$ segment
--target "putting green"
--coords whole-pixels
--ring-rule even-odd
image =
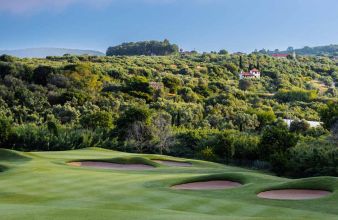
[[[129,154],[101,149],[91,148],[82,150],[59,152],[48,152],[22,153],[0,150],[0,164],[7,169],[0,173],[0,219],[12,220],[16,219],[37,220],[54,219],[58,220],[143,219],[195,219],[241,219],[245,220],[254,219],[314,219],[338,220],[338,192],[338,178],[332,177],[320,177],[296,180],[292,180],[245,169],[200,161],[184,160],[194,165],[190,167],[172,167],[159,164],[156,169],[148,170],[128,170],[96,169],[89,167],[74,167],[67,165],[68,162],[81,161],[144,161],[144,164],[152,164],[152,159],[171,160],[181,161],[177,158],[161,156]],[[258,198],[257,193],[269,190],[286,188],[319,189],[328,190],[334,193],[317,200],[293,201],[270,200]],[[237,181],[244,184],[240,187],[229,189],[195,191],[191,190],[175,190],[170,186],[196,181],[207,181],[209,180],[222,180]]]

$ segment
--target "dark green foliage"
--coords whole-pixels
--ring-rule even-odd
[[[121,114],[121,116],[117,119],[116,124],[116,128],[117,134],[120,140],[125,140],[127,137],[128,133],[128,129],[130,129],[133,124],[138,123],[142,123],[146,125],[150,123],[150,118],[151,114],[149,110],[147,108],[143,107],[137,107],[131,106],[133,107],[128,108],[125,112]]]
[[[259,110],[259,111],[252,110],[251,112],[257,115],[257,118],[259,122],[259,127],[262,128],[266,126],[275,122],[276,120],[276,116],[274,112],[270,110],[270,111]]]
[[[330,103],[322,109],[321,113],[321,119],[323,123],[324,121],[324,127],[328,129],[332,129],[331,128],[338,120],[338,103],[333,102],[331,103]]]
[[[113,119],[111,114],[107,112],[103,111],[97,111],[99,112],[90,113],[83,116],[80,120],[82,127],[90,129],[103,128],[108,129],[112,128],[113,124]]]
[[[316,91],[297,90],[280,90],[275,96],[279,101],[284,102],[302,101],[307,102],[314,100],[317,96]]]
[[[338,176],[338,150],[337,146],[333,146],[329,141],[325,140],[320,140],[312,138],[309,138],[295,147],[290,150],[290,158],[287,163],[290,168],[287,172],[287,175],[295,177],[319,176],[325,175]]]
[[[224,49],[223,49],[219,51],[219,54],[224,55],[228,54],[228,51]]]
[[[14,57],[9,55],[4,54],[0,56],[0,61],[7,62],[13,62],[17,60],[18,59]]]
[[[49,131],[51,135],[57,136],[59,135],[58,128],[56,123],[52,121],[48,121],[47,124],[48,131]]]
[[[7,142],[11,134],[12,130],[12,120],[4,116],[1,116],[0,114],[0,146],[4,146]]]
[[[250,88],[252,85],[252,81],[250,80],[243,79],[239,81],[239,87],[240,89],[245,91],[250,89]]]
[[[178,46],[174,44],[169,44],[171,43],[167,40],[162,41],[164,42],[156,41],[151,41],[124,43],[120,45],[113,47],[108,48],[107,53],[106,51],[107,56],[128,56],[143,55],[150,56],[154,55],[159,56],[164,56],[178,53],[180,51],[179,50]]]
[[[151,87],[149,86],[149,82],[147,78],[142,76],[136,76],[132,78],[127,82],[127,91],[138,91],[150,94],[152,91]]]
[[[32,79],[34,83],[42,85],[46,85],[47,83],[47,79],[53,74],[54,70],[52,67],[48,66],[38,66],[34,71],[33,77]]]
[[[317,127],[309,128],[305,134],[306,136],[310,136],[313,137],[318,138],[324,135],[328,135],[329,131],[328,133],[328,130],[327,130],[321,126]]]
[[[165,76],[162,80],[163,84],[168,88],[169,88],[170,92],[172,93],[176,93],[177,89],[180,85],[181,83],[180,79],[174,76],[166,75],[168,76]]]
[[[142,76],[135,76],[128,81],[125,90],[131,95],[140,98],[144,99],[148,102],[151,102],[152,100],[152,96],[153,90],[150,86],[149,82],[147,78]]]
[[[290,130],[291,132],[300,133],[306,133],[310,127],[310,125],[307,121],[303,120],[295,120],[291,122],[290,126]]]
[[[261,150],[260,155],[261,153],[262,158],[265,158],[271,161],[273,161],[271,157],[273,155],[277,156],[275,157],[280,157],[287,152],[287,150],[293,147],[297,144],[298,139],[294,134],[290,133],[288,129],[286,127],[276,126],[268,126],[263,132],[260,146]]]

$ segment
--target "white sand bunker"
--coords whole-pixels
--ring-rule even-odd
[[[191,163],[187,162],[179,162],[175,161],[163,160],[151,160],[153,161],[157,163],[158,163],[169,166],[185,167],[191,167],[192,165]]]
[[[281,200],[304,200],[315,199],[327,196],[327,195],[331,194],[331,192],[322,190],[318,190],[298,189],[285,189],[281,190],[273,190],[262,192],[256,195],[260,198],[270,199]]]
[[[226,189],[235,188],[240,186],[243,185],[237,182],[222,180],[212,180],[214,181],[209,181],[197,182],[182,184],[173,186],[172,188],[175,189],[197,190],[203,190],[222,189]]]
[[[72,162],[68,163],[68,165],[80,167],[91,167],[104,169],[108,169],[127,170],[148,170],[155,169],[155,167],[149,165],[141,164],[121,164],[106,162],[100,162],[88,161],[85,161],[81,162]]]

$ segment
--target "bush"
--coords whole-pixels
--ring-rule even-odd
[[[108,129],[112,128],[113,124],[113,119],[111,114],[107,112],[103,111],[99,111],[97,112],[91,113],[83,116],[81,117],[80,122],[83,128],[92,129],[101,128]]]
[[[267,160],[271,161],[275,158],[271,157],[274,155],[277,157],[281,157],[285,152],[286,154],[287,150],[293,147],[297,144],[298,140],[298,139],[294,134],[290,133],[287,127],[273,126],[269,126],[264,129],[261,139],[260,150],[260,157]]]
[[[324,127],[327,129],[331,129],[331,128],[338,120],[338,103],[330,102],[332,103],[327,104],[321,111],[320,113],[321,117],[321,121],[324,123]]]
[[[12,128],[12,120],[9,118],[0,115],[0,146],[4,146],[7,142],[10,135],[11,135]]]
[[[291,132],[300,133],[304,134],[310,127],[310,124],[305,120],[295,120],[291,122],[290,126],[290,130]]]
[[[299,142],[296,147],[290,149],[290,159],[287,163],[289,168],[286,173],[287,175],[295,177],[323,176],[338,176],[338,148],[328,141],[324,139],[319,139],[309,138]]]
[[[294,90],[281,90],[276,93],[275,98],[281,102],[290,102],[299,101],[308,102],[313,100],[317,98],[317,94],[316,91],[312,90],[305,90],[298,89]]]

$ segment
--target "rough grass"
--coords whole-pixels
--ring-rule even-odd
[[[5,149],[0,149],[0,161],[5,161],[9,162],[18,161],[26,161],[30,160],[30,158],[26,156],[22,155],[24,154],[16,151]]]
[[[182,180],[171,186],[182,184],[197,182],[211,181],[216,180],[226,180],[240,183],[243,185],[247,183],[248,183],[248,178],[242,174],[236,173],[228,173],[224,174],[217,174],[211,175],[199,176]]]
[[[120,158],[104,159],[93,159],[81,160],[69,161],[72,162],[83,162],[87,161],[98,162],[103,162],[121,164],[141,164],[156,167],[162,166],[146,158],[140,157],[118,157]]]
[[[0,165],[0,172],[2,172],[6,170],[8,168],[6,166]]]
[[[226,166],[200,161],[192,161],[195,165],[191,167],[176,167],[158,166],[155,170],[136,171],[96,169],[90,169],[68,166],[66,162],[80,160],[105,160],[117,162],[141,162],[148,163],[152,156],[148,155],[127,154],[95,148],[72,151],[52,152],[18,153],[22,156],[32,158],[24,163],[18,163],[15,156],[11,162],[6,156],[5,163],[0,159],[0,164],[9,165],[9,170],[0,173],[0,219],[13,220],[40,220],[51,219],[55,220],[148,219],[172,220],[207,219],[255,220],[308,219],[313,220],[317,219],[338,220],[338,192],[338,178],[330,177],[320,177],[297,180],[286,179],[241,168]],[[330,196],[315,200],[299,201],[285,201],[261,199],[257,197],[256,193],[265,189],[280,188],[297,187],[326,189],[333,192]],[[174,190],[169,187],[174,184],[186,181],[206,180],[210,179],[221,178],[240,181],[245,185],[234,189],[204,191]],[[167,160],[176,159],[171,157],[157,156]],[[178,157],[176,161],[182,161]],[[15,168],[11,169],[12,163]]]

